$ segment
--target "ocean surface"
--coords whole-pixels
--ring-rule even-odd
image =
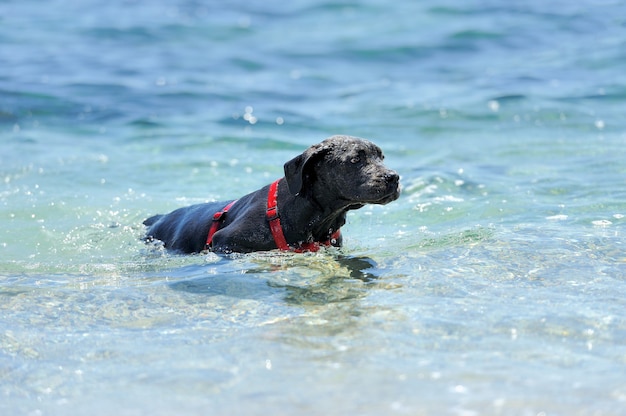
[[[568,415],[626,415],[626,5],[623,0],[539,1],[332,1],[328,0],[252,1],[0,0],[0,414],[7,415]],[[386,206],[371,206],[349,213],[342,249],[303,254],[273,252],[223,257],[212,254],[177,256],[141,242],[146,217],[198,202],[234,199],[283,176],[283,163],[334,133],[370,138],[385,151],[387,165],[400,173],[403,190],[400,199]]]

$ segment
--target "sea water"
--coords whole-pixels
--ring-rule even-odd
[[[621,1],[382,1],[344,2],[301,0],[293,2],[97,1],[0,2],[0,413],[10,415],[338,414],[475,415],[620,415],[626,413],[626,90],[626,4]],[[399,201],[351,212],[344,230],[344,249],[305,254],[273,252],[223,257],[212,254],[177,256],[141,242],[144,218],[197,202],[234,199],[283,176],[282,164],[313,144],[335,133],[366,137],[383,148],[388,166],[400,172],[403,191]]]

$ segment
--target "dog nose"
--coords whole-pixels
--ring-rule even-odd
[[[389,171],[385,173],[384,177],[387,182],[392,183],[398,183],[399,181],[399,175],[394,171]]]

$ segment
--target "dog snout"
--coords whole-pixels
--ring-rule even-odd
[[[386,182],[391,184],[400,182],[399,181],[399,176],[397,172],[389,170],[384,173],[383,177]]]

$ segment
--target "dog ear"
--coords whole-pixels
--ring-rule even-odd
[[[327,148],[323,146],[317,145],[311,147],[301,154],[284,164],[285,178],[290,192],[294,195],[301,193],[303,186],[305,176],[312,165],[313,161],[326,152]]]
[[[304,154],[302,154],[285,163],[284,167],[285,177],[289,190],[291,194],[296,195],[301,191],[303,179],[302,178],[303,174],[303,170],[305,162],[304,158]]]

